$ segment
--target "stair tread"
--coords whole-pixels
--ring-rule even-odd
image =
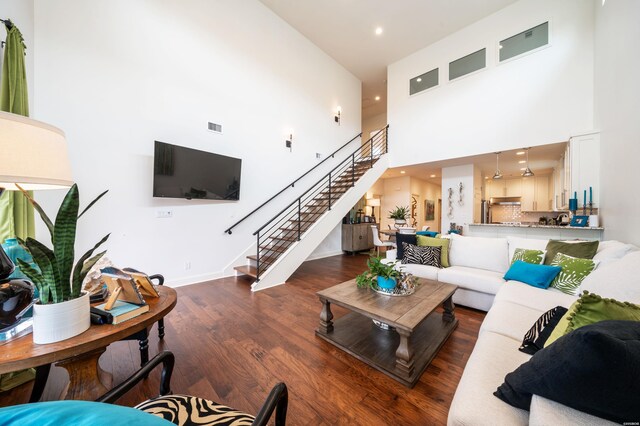
[[[239,266],[235,266],[234,269],[235,270],[243,274],[253,277],[253,278],[257,278],[257,270],[258,269],[253,266],[249,265],[243,265]]]

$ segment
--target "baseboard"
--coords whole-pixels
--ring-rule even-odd
[[[336,251],[326,252],[315,254],[313,254],[306,259],[305,262],[308,261],[320,259],[328,257],[330,257],[343,254],[343,250],[338,250]]]
[[[229,276],[234,276],[224,274],[223,271],[213,273],[205,274],[180,278],[171,280],[167,280],[166,285],[173,288],[202,283],[208,281],[226,277]]]

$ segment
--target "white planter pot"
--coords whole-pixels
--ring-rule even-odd
[[[33,341],[37,344],[46,344],[61,341],[73,337],[86,331],[90,326],[90,307],[89,294],[85,293],[81,297],[61,303],[42,305],[36,303],[33,307]]]

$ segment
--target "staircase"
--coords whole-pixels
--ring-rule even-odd
[[[380,176],[387,168],[386,163],[388,125],[354,151],[306,191],[258,229],[254,234],[257,241],[255,253],[247,256],[248,264],[234,267],[238,273],[254,277],[257,281],[251,286],[254,291],[283,283],[308,256]],[[325,221],[325,226],[319,226]]]

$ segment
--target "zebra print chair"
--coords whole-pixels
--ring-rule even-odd
[[[184,395],[170,395],[170,381],[175,359],[173,353],[165,350],[154,357],[132,376],[100,398],[95,401],[100,402],[113,403],[147,376],[159,364],[163,364],[160,387],[160,396],[140,403],[135,408],[169,421],[177,425],[232,425],[236,426],[253,425],[267,425],[275,410],[275,426],[284,426],[286,421],[286,415],[288,404],[288,392],[285,383],[279,383],[274,386],[258,414],[254,416],[206,399]]]

